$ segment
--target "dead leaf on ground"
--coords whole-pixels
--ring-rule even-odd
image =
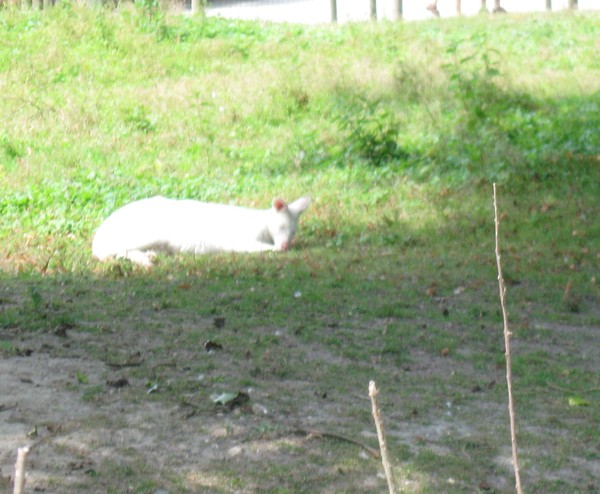
[[[110,380],[110,379],[106,381],[107,386],[115,388],[120,388],[131,385],[130,384],[129,382],[125,377],[121,377],[113,380]]]
[[[237,406],[240,406],[248,402],[250,398],[248,394],[243,392],[239,392],[235,393],[231,392],[223,392],[225,393],[211,395],[212,402],[216,404],[227,408],[230,410]]]
[[[215,351],[222,350],[223,346],[219,343],[215,342],[211,340],[206,340],[203,345],[206,351],[210,353]]]

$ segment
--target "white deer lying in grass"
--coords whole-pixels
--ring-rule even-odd
[[[144,266],[151,266],[153,257],[159,252],[174,253],[181,252],[186,253],[231,252],[288,251],[297,228],[299,216],[311,203],[307,196],[288,204],[282,199],[275,199],[271,209],[261,210],[189,200],[173,200],[158,196],[128,204],[114,212],[101,224],[94,237],[92,245],[92,256],[102,261],[112,258],[125,258]]]

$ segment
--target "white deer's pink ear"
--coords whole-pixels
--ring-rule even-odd
[[[288,207],[291,213],[296,217],[297,217],[303,212],[307,209],[310,204],[310,197],[306,196],[308,197],[303,197],[292,202]]]
[[[284,200],[280,198],[276,198],[278,199],[274,199],[273,203],[273,207],[277,212],[281,212],[283,210],[287,208],[287,206]]]

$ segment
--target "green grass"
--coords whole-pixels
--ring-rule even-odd
[[[31,348],[55,358],[76,357],[106,364],[101,379],[81,366],[66,387],[79,401],[95,403],[101,416],[81,422],[116,457],[95,462],[73,485],[65,485],[60,471],[49,472],[61,492],[79,492],[97,485],[107,492],[186,492],[210,488],[217,492],[382,492],[378,461],[360,457],[358,446],[331,438],[300,440],[288,431],[316,428],[375,445],[366,390],[369,379],[378,381],[395,470],[407,477],[407,492],[512,492],[503,351],[494,248],[491,182],[499,182],[502,251],[514,345],[514,368],[526,491],[543,493],[582,492],[596,489],[600,375],[597,368],[600,232],[600,68],[595,48],[599,15],[588,13],[309,27],[166,15],[148,5],[92,10],[63,2],[44,13],[0,9],[0,283],[0,351],[7,359]],[[90,258],[91,237],[101,220],[125,202],[155,194],[266,207],[274,197],[310,194],[314,202],[303,218],[295,248],[285,254],[161,258],[150,272],[123,262],[101,265]],[[251,400],[269,411],[218,415],[209,399],[211,393],[250,389]],[[141,427],[150,446],[133,451],[100,432],[112,427],[120,431]],[[149,412],[131,427],[127,409],[173,407],[168,428]],[[125,374],[131,385],[114,392],[105,382],[113,372]],[[222,344],[225,350],[208,356],[202,345],[207,338]],[[178,440],[193,452],[194,464],[172,448]],[[582,396],[590,406],[569,407],[570,396]],[[206,452],[205,444],[217,445],[226,462]],[[241,443],[245,453],[229,458],[226,451]],[[210,435],[219,426],[229,430],[223,437]],[[137,351],[143,356],[135,365],[126,365]],[[222,329],[213,324],[215,317],[226,318]],[[170,462],[155,459],[163,449]]]

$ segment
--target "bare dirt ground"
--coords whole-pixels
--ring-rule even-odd
[[[294,333],[284,329],[275,336],[269,328],[256,328],[257,338],[279,338],[279,344],[263,353],[257,370],[254,357],[226,352],[207,353],[186,343],[191,331],[221,325],[216,319],[190,321],[171,313],[141,311],[139,317],[148,317],[149,332],[126,330],[127,320],[112,327],[103,323],[90,332],[85,327],[39,332],[3,330],[0,341],[12,341],[17,354],[0,354],[0,484],[8,489],[18,446],[33,447],[28,460],[28,492],[62,493],[89,492],[149,492],[159,494],[175,492],[383,492],[387,489],[379,460],[372,455],[378,444],[370,416],[366,382],[356,382],[356,389],[338,388],[327,382],[314,382],[315,373],[303,381],[302,374],[287,370],[304,364],[328,374],[327,366],[357,366],[354,362],[309,343],[301,343]],[[394,457],[405,492],[513,492],[506,410],[496,393],[502,385],[503,370],[500,366],[482,374],[461,358],[450,359],[415,348],[407,366],[385,366],[391,382],[426,383],[428,389],[408,402],[382,394],[383,409]],[[536,453],[537,461],[528,460],[526,478],[551,475],[582,487],[577,492],[597,492],[600,469],[592,451],[583,452],[557,469],[533,465],[546,453]],[[198,359],[212,360],[205,368],[230,382],[232,376],[259,375],[262,386],[245,388],[250,400],[229,410],[211,403],[206,397],[219,386],[205,386],[206,377],[191,364]],[[425,450],[436,458],[453,458],[458,452],[466,462],[477,462],[479,457],[488,457],[482,472],[466,481],[450,476],[440,479],[412,468],[406,459]],[[543,417],[556,413],[547,410],[563,400],[560,392],[547,388],[527,405],[532,408],[523,416],[522,432],[528,436],[548,438],[548,425]],[[544,350],[576,352],[592,365],[600,359],[600,347],[584,343],[597,339],[597,328],[586,328],[589,338],[574,338],[571,349],[549,344],[547,339],[517,342],[518,351]],[[537,329],[554,333],[560,340],[579,328],[538,323]],[[386,320],[375,321],[369,330],[375,338],[385,329]],[[365,364],[366,373],[382,364],[381,357],[374,356],[373,366]],[[432,399],[439,413],[429,417],[426,411]],[[330,332],[340,332],[346,329],[331,325]],[[462,376],[454,387],[453,376]],[[468,356],[468,344],[460,351]],[[575,416],[567,420],[586,422]],[[157,350],[168,343],[168,351]]]
[[[62,493],[69,492],[170,492],[173,488],[186,492],[254,492],[271,489],[278,484],[277,476],[267,477],[258,485],[249,478],[243,485],[227,487],[230,469],[241,471],[270,460],[284,464],[297,462],[292,448],[311,442],[314,455],[321,449],[317,439],[312,439],[313,429],[336,419],[336,404],[322,405],[311,396],[295,413],[283,409],[273,410],[269,401],[271,393],[262,392],[258,397],[248,389],[252,402],[231,411],[198,399],[196,393],[189,393],[189,398],[175,403],[153,400],[145,379],[131,376],[131,368],[148,365],[179,367],[175,362],[144,362],[137,352],[147,354],[157,342],[151,341],[133,343],[124,338],[119,341],[136,349],[131,360],[115,365],[92,358],[84,349],[92,338],[94,346],[112,345],[96,336],[68,331],[68,335],[41,334],[19,337],[17,347],[22,356],[0,358],[0,473],[3,485],[8,486],[13,472],[17,448],[27,445],[32,449],[28,459],[27,478],[28,492]],[[384,483],[376,468],[356,485],[354,477],[336,482],[341,491],[379,491]],[[365,431],[365,438],[357,438],[356,458],[371,463],[372,455],[365,443],[376,445],[374,431]],[[275,395],[278,387],[298,391],[300,396],[314,392],[310,382],[274,382],[271,391]],[[132,486],[106,480],[107,471],[117,470],[116,476],[122,477],[121,468],[131,468]],[[146,477],[149,485],[165,486],[148,489],[140,487],[140,477]],[[94,395],[94,385],[106,388]],[[82,388],[91,388],[91,397],[82,392]],[[320,453],[331,456],[330,447]],[[15,335],[2,334],[3,341]],[[245,463],[244,469],[235,465]],[[196,376],[200,384],[203,376]]]
[[[161,260],[155,273],[126,271],[128,264],[115,263],[98,273],[3,277],[0,292],[0,485],[9,490],[18,446],[31,446],[27,467],[27,493],[241,493],[270,492],[379,493],[387,491],[368,394],[368,381],[376,380],[394,470],[404,493],[514,493],[508,420],[502,330],[497,301],[497,286],[487,267],[472,271],[452,265],[452,271],[424,275],[408,257],[401,263],[392,251],[355,249],[343,260],[324,260],[317,254],[282,257],[182,259]],[[523,479],[529,494],[598,493],[600,446],[597,441],[600,344],[596,281],[576,287],[570,305],[560,306],[561,289],[543,293],[539,284],[524,281],[509,286],[514,313],[513,362]],[[233,402],[222,393],[239,394]]]

